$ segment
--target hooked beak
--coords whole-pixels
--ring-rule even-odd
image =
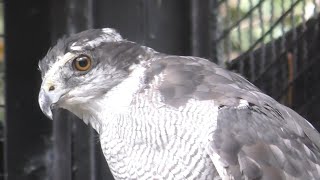
[[[54,109],[56,104],[57,103],[62,95],[63,94],[58,92],[52,91],[47,91],[43,88],[41,88],[38,99],[40,107],[42,111],[46,116],[52,120],[53,118],[52,111],[53,107]]]
[[[59,58],[59,61],[56,62],[46,74],[43,78],[43,79],[38,99],[40,107],[43,112],[47,117],[51,119],[53,118],[52,109],[58,106],[58,102],[61,98],[63,95],[67,93],[67,91],[62,88],[61,89],[61,85],[57,79],[60,79],[59,75],[56,74],[60,69],[62,67],[70,60],[71,60],[78,55],[76,54],[70,53],[66,53],[64,56]]]

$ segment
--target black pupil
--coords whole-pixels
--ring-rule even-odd
[[[82,57],[78,58],[77,62],[78,60],[78,65],[81,67],[87,67],[88,63],[88,61],[86,57]]]

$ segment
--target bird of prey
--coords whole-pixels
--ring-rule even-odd
[[[42,77],[42,83],[39,95],[39,102],[42,112],[52,119],[52,108],[65,108],[93,127],[99,135],[102,151],[115,179],[182,179],[263,180],[320,179],[320,135],[311,124],[291,109],[277,102],[238,74],[228,71],[209,61],[198,57],[168,55],[122,38],[120,34],[111,28],[89,30],[60,39],[56,44],[39,63]]]

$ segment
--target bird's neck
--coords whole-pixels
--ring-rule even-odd
[[[144,76],[146,68],[139,65],[132,71],[128,78],[127,78],[109,91],[104,95],[98,98],[94,99],[88,103],[82,105],[82,113],[83,111],[82,119],[92,125],[92,126],[98,133],[101,132],[102,126],[109,126],[109,124],[113,122],[114,119],[120,115],[128,112],[130,105],[134,99],[134,97],[144,89],[146,85],[145,84]]]

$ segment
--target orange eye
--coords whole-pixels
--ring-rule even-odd
[[[90,69],[91,67],[92,62],[91,61],[90,57],[89,57],[85,55],[81,55],[79,56],[73,60],[73,65],[76,70],[81,71],[86,71]]]

